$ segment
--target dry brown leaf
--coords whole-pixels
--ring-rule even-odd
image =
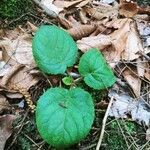
[[[7,65],[4,61],[0,61],[0,77],[1,77],[5,75],[9,72],[12,67],[8,64]]]
[[[77,4],[83,1],[84,0],[80,0],[68,1],[62,0],[64,1],[60,0],[55,0],[54,3],[57,7],[62,8],[67,8]]]
[[[6,91],[5,93],[7,98],[15,99],[19,99],[23,98],[23,95],[21,93],[14,91],[15,92]]]
[[[58,16],[59,12],[60,12],[64,9],[57,7],[55,7],[57,6],[53,4],[53,0],[40,0],[42,1],[38,0],[34,0],[34,1],[38,6],[39,4],[39,8],[40,7],[50,16],[56,18]]]
[[[127,37],[128,39],[128,34],[130,30],[130,22],[133,20],[127,19],[126,18],[124,24],[122,24],[122,27],[121,27],[117,30],[112,33],[111,36],[111,40],[113,48],[115,48],[116,52],[116,55],[113,55],[114,59],[116,62],[120,60],[122,52],[125,50],[126,43]]]
[[[99,35],[91,37],[87,37],[83,38],[82,39],[77,41],[77,45],[79,49],[83,52],[85,52],[89,49],[92,48],[96,48],[101,50],[109,46],[110,44],[111,46],[111,40],[109,35],[107,35],[99,34]]]
[[[142,60],[143,59],[139,58],[136,60],[137,64],[137,72],[139,77],[144,77],[145,71],[147,70],[146,65],[147,63],[146,62],[142,62]]]
[[[134,17],[135,20],[142,20],[149,21],[150,18],[149,15],[145,14],[136,14]]]
[[[136,71],[132,69],[132,71],[129,69],[125,69],[122,74],[127,82],[129,84],[133,91],[136,96],[139,97],[140,96],[141,84],[141,80],[138,76]]]
[[[0,116],[0,150],[3,150],[5,146],[6,140],[11,136],[12,132],[12,125],[13,121],[17,118],[13,115],[2,115],[4,116]]]
[[[93,18],[98,19],[96,20],[100,20],[106,17],[107,16],[102,13],[97,11],[97,9],[89,7],[85,7],[84,9],[88,14],[89,15]]]
[[[150,6],[145,6],[143,7],[138,7],[138,13],[141,14],[146,14],[150,15]]]
[[[30,65],[35,66],[35,64],[32,53],[32,37],[28,34],[23,34],[21,35],[20,35],[14,39],[13,37],[13,40],[12,40],[8,38],[5,38],[2,42],[1,40],[0,47],[1,47],[4,49],[9,56],[10,57],[18,62],[18,63],[26,65]]]
[[[145,73],[144,75],[146,79],[150,81],[150,66],[147,62],[146,64],[146,68]]]
[[[30,70],[33,70],[30,68],[28,68],[24,66],[16,65],[18,66],[14,66],[11,71],[12,72],[10,72],[2,78],[1,85],[5,85],[9,84],[11,87],[11,85],[15,85],[19,86],[28,90],[30,87],[34,85],[39,81],[40,77],[35,76],[37,77],[35,77],[30,74]]]
[[[105,10],[103,6],[101,7],[99,6],[98,8],[94,8],[87,6],[86,5],[83,9],[87,12],[87,14],[91,16],[91,17],[96,19],[99,20],[103,19],[104,18],[116,18],[118,15],[118,8],[116,7],[112,7],[108,6],[110,7],[105,7]]]
[[[113,19],[113,20],[108,22],[104,24],[102,24],[108,28],[121,29],[119,28],[123,27],[123,25],[129,20],[126,18],[124,19]]]
[[[122,59],[126,60],[130,60],[130,61],[138,58],[139,57],[139,53],[137,52],[144,52],[144,49],[143,48],[141,39],[140,39],[136,29],[136,26],[134,22],[130,23],[130,32],[129,30],[128,35],[126,43],[124,52],[122,54]]]
[[[0,61],[4,60],[3,59],[3,53],[0,49]]]
[[[38,28],[38,27],[31,23],[32,22],[27,21],[27,27],[28,25],[31,31],[32,32],[36,32]]]
[[[76,26],[66,31],[72,36],[73,36],[73,38],[77,40],[87,36],[91,34],[96,28],[96,26],[92,25],[79,25],[81,26]]]
[[[0,115],[3,111],[4,110],[8,110],[10,105],[9,104],[9,103],[6,98],[6,97],[0,94]]]
[[[88,18],[86,17],[86,13],[82,8],[79,13],[79,17],[80,17],[82,23],[85,24],[88,22]]]
[[[82,2],[76,5],[76,7],[80,8],[86,5],[93,0],[83,0]]]
[[[127,17],[132,17],[138,13],[138,7],[137,3],[132,1],[133,0],[129,1],[131,0],[128,1],[124,0],[123,1],[121,0],[120,7],[119,11],[120,15]]]
[[[59,14],[58,18],[57,18],[59,23],[62,25],[67,29],[69,29],[73,27],[73,24],[65,18],[63,14]]]
[[[69,21],[73,24],[73,28],[75,26],[80,26],[82,24],[80,22],[75,19],[72,15],[69,15],[68,17],[68,21]]]

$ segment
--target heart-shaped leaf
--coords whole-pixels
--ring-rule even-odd
[[[94,118],[94,106],[92,98],[89,93],[80,88],[76,88],[69,90],[61,88],[51,88],[46,91],[40,98],[37,104],[36,113],[36,121],[38,130],[44,140],[51,145],[55,147],[67,147],[78,142],[84,138],[85,138],[89,131],[90,131]]]
[[[105,60],[101,53],[96,49],[91,49],[85,53],[81,58],[79,64],[79,71],[80,73],[84,78],[85,83],[89,86],[95,89],[106,89],[106,88],[111,86],[115,83],[116,79],[112,71],[108,65],[107,65]]]
[[[40,27],[36,33],[33,39],[32,47],[33,53],[34,58],[39,68],[44,72],[50,74],[62,74],[65,72],[66,68],[71,66],[75,63],[77,54],[77,48],[76,44],[73,39],[68,33],[61,29],[55,26],[52,26],[44,25]]]
[[[71,85],[73,81],[73,78],[70,76],[66,77],[65,76],[62,80],[65,85]]]

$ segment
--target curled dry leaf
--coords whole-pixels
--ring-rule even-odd
[[[100,5],[98,8],[94,8],[87,6],[86,5],[83,9],[87,12],[87,14],[91,16],[91,17],[96,19],[99,20],[103,19],[104,18],[114,18],[118,16],[118,8],[116,7],[105,7],[105,10],[104,7],[100,7]]]
[[[150,64],[148,63],[147,62],[145,66],[146,66],[145,74],[144,75],[146,79],[150,81]]]
[[[39,8],[40,6],[49,16],[54,17],[54,18],[58,16],[59,12],[60,12],[64,9],[56,7],[53,3],[53,0],[44,0],[38,1],[40,0],[34,0],[34,1],[38,6],[39,4]]]
[[[136,96],[139,97],[140,96],[141,86],[141,80],[138,76],[136,71],[133,71],[133,68],[132,71],[129,69],[125,69],[122,74],[127,82],[129,84],[133,91]]]
[[[149,68],[146,68],[146,64],[148,63],[144,62],[146,60],[144,58],[144,61],[140,58],[139,58],[136,60],[137,64],[137,73],[139,77],[144,77],[145,71]]]
[[[116,51],[116,55],[113,55],[114,59],[116,62],[120,60],[122,52],[125,50],[126,42],[128,35],[128,34],[130,30],[130,24],[131,20],[129,19],[125,19],[125,21],[123,25],[121,21],[122,26],[117,30],[115,31],[111,34],[111,41],[113,48],[115,48]]]
[[[70,21],[73,25],[74,26],[80,26],[82,24],[80,22],[75,19],[72,15],[69,15],[68,17],[68,21]]]
[[[81,26],[76,26],[68,30],[68,32],[72,37],[73,35],[73,38],[77,40],[87,36],[91,34],[96,28],[96,26],[92,25],[79,25]]]
[[[81,20],[82,23],[85,24],[88,22],[88,18],[86,17],[86,13],[82,8],[79,12],[79,16]]]
[[[20,35],[16,38],[12,40],[7,38],[4,38],[6,39],[2,41],[0,45],[6,52],[9,56],[10,57],[18,62],[18,63],[26,65],[30,65],[35,66],[35,64],[32,54],[32,38],[31,36],[27,34],[22,34],[24,35]]]
[[[76,7],[80,8],[86,5],[93,0],[83,0],[83,1],[76,5]]]
[[[84,0],[77,0],[71,1],[59,0],[55,0],[54,3],[57,7],[62,8],[66,8],[76,5]]]
[[[10,72],[2,78],[2,80],[1,84],[3,85],[7,85],[9,82],[9,86],[10,86],[16,85],[28,90],[30,87],[34,85],[39,81],[40,77],[35,76],[37,77],[35,77],[30,74],[30,70],[33,70],[30,68],[28,68],[24,66],[16,65],[18,66],[14,66],[11,71],[12,72]]]
[[[7,101],[6,97],[0,94],[0,115],[3,111],[4,110],[8,110],[10,106],[8,101]]]
[[[133,0],[129,1],[123,0],[125,1],[123,1],[121,0],[120,7],[119,11],[120,15],[127,17],[132,17],[138,13],[138,7],[137,3],[132,1]]]
[[[0,150],[3,150],[5,146],[6,140],[11,136],[12,132],[12,125],[13,121],[17,118],[13,115],[2,115],[4,116],[0,116]]]
[[[83,52],[85,52],[89,49],[92,48],[96,48],[101,50],[109,46],[110,44],[111,46],[111,40],[109,35],[107,35],[99,34],[99,35],[91,37],[87,37],[83,38],[82,39],[77,41],[77,45],[79,49]]]
[[[128,115],[130,115],[133,121],[135,121],[141,124],[145,123],[144,124],[149,127],[150,123],[149,121],[150,119],[150,106],[142,99],[135,100],[135,99],[130,96],[129,96],[128,92],[122,90],[118,92],[114,89],[109,92],[109,97],[111,98],[113,96],[115,100],[114,102],[113,100],[113,105],[111,107],[109,114],[109,116],[113,116],[117,118],[128,118],[127,114]]]
[[[136,26],[134,22],[130,23],[130,33],[129,31],[127,39],[124,52],[122,54],[122,59],[127,60],[133,60],[138,58],[139,56],[138,52],[144,52],[144,49],[143,48],[141,39],[140,39],[136,29]]]
[[[124,26],[127,21],[128,23],[128,19],[126,18],[124,19],[114,19],[111,21],[105,23],[104,26],[107,26],[105,27],[109,28],[119,29]]]
[[[31,23],[32,22],[27,21],[27,25],[30,29],[31,32],[36,32],[38,28],[38,27]]]
[[[146,131],[146,140],[149,141],[150,141],[150,129],[149,127]]]
[[[125,60],[133,60],[138,58],[139,56],[138,52],[142,52],[144,51],[142,45],[141,41],[138,35],[135,24],[131,19],[125,19],[125,21],[119,29],[115,31],[111,34],[111,39],[113,47],[115,48],[118,54],[117,57],[119,62],[120,58],[121,58]]]
[[[102,3],[109,4],[113,3],[115,0],[101,0]]]
[[[64,17],[64,15],[60,14],[57,19],[59,20],[57,21],[67,29],[69,29],[73,27],[73,24]]]
[[[5,75],[10,71],[11,67],[10,65],[5,63],[4,61],[0,61],[0,77],[4,76]]]

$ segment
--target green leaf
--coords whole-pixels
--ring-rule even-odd
[[[38,130],[41,136],[46,142],[55,147],[61,148],[70,146],[71,145],[77,143],[81,140],[86,137],[90,130],[94,119],[94,106],[92,98],[89,93],[80,88],[76,88],[68,90],[67,89],[59,88],[53,88],[49,89],[42,95],[38,101],[36,111],[36,122]]]
[[[65,71],[67,67],[73,66],[74,62],[75,64],[77,53],[77,48],[76,44],[73,39],[68,33],[61,29],[55,26],[44,25],[40,27],[36,33],[33,39],[32,46],[33,55],[36,62],[39,68],[44,72],[50,74],[63,74]]]
[[[72,77],[68,76],[70,77],[64,77],[62,80],[65,85],[71,85],[73,81]]]
[[[111,86],[115,83],[116,79],[112,71],[108,65],[107,65],[105,60],[101,53],[96,49],[91,49],[84,54],[82,56],[79,63],[79,72],[84,78],[85,83],[89,86],[95,89],[106,89],[106,88]]]

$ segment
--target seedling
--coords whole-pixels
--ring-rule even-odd
[[[50,88],[42,95],[38,101],[36,111],[36,122],[38,130],[41,136],[46,142],[55,147],[60,148],[67,147],[78,142],[87,136],[90,130],[94,120],[94,106],[92,98],[90,94],[83,89],[71,86],[70,90],[63,88]],[[51,26],[45,25],[40,28],[35,35],[33,42],[33,55],[36,62],[39,68],[44,72],[48,74],[60,74],[64,75],[67,68],[72,66],[75,64],[77,55],[77,47],[75,42],[69,34],[63,30],[55,26]],[[79,62],[79,72],[87,85],[95,89],[104,89],[111,86],[115,83],[116,79],[112,71],[107,64],[101,53],[96,49],[92,49],[87,52],[83,54]],[[62,79],[63,83],[67,85],[71,85],[73,81],[72,78],[67,76]]]

